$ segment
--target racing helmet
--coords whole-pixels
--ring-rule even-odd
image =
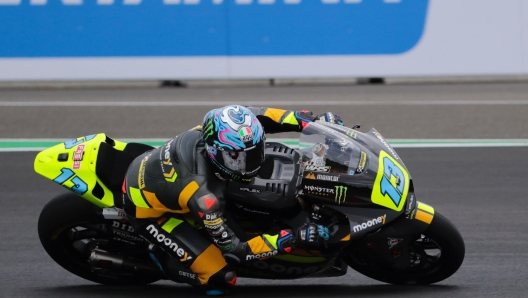
[[[237,105],[229,105],[227,106],[209,111],[205,116],[202,125],[202,135],[209,159],[219,170],[216,176],[224,180],[228,179],[249,182],[257,173],[264,161],[265,141],[264,131],[260,123],[254,114],[247,108]]]

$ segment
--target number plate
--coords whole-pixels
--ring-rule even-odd
[[[386,207],[393,210],[400,211],[402,210],[405,203],[408,192],[410,180],[407,170],[385,151],[380,151],[378,173],[374,185],[371,198],[373,203]]]

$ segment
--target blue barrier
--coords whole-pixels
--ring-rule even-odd
[[[251,56],[399,54],[407,51],[417,44],[423,33],[429,0],[230,0],[26,0],[0,0],[0,57],[102,57],[159,56]]]

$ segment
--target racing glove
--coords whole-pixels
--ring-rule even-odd
[[[316,120],[314,121],[322,121],[331,123],[343,126],[343,122],[340,117],[340,116],[331,112],[327,112],[316,116]]]
[[[331,112],[327,112],[316,116],[315,117],[311,111],[303,110],[299,111],[295,111],[295,116],[299,123],[300,123],[301,129],[305,127],[309,122],[320,121],[332,123],[337,124],[342,126],[343,125],[343,121],[341,120],[340,116]]]
[[[328,228],[321,225],[318,225],[314,223],[306,223],[297,229],[296,234],[296,239],[297,243],[301,246],[314,247],[319,247],[325,244],[325,243],[330,237]]]

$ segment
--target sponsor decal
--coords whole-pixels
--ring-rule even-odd
[[[214,220],[204,220],[204,224],[206,225],[213,226],[219,225],[223,223],[223,220],[220,218],[218,218]]]
[[[122,238],[126,240],[130,240],[136,242],[144,242],[146,241],[142,238],[141,237],[132,235],[125,231],[116,230],[112,230],[113,234],[114,234],[120,238]],[[124,241],[127,242],[129,241]]]
[[[305,185],[304,188],[305,192],[306,190],[308,194],[320,195],[325,196],[329,196],[335,194],[334,189],[321,187],[317,186]]]
[[[223,178],[220,173],[215,173],[215,176],[221,180],[223,181],[227,181],[227,179]]]
[[[196,279],[196,274],[191,273],[183,271],[179,271],[179,275],[182,276],[192,279]]]
[[[402,241],[403,241],[403,239],[397,238],[387,238],[388,240],[387,244],[389,245],[389,249],[391,249]]]
[[[240,188],[240,191],[248,192],[252,193],[256,193],[260,194],[261,192],[261,190],[252,188]]]
[[[218,218],[218,215],[215,213],[209,213],[211,214],[206,214],[206,220],[213,220]],[[203,217],[203,216],[204,215],[200,216]]]
[[[367,154],[363,151],[361,151],[360,157],[356,171],[357,174],[362,174],[365,169],[367,157]]]
[[[139,189],[143,189],[145,186],[145,181],[144,179],[146,167],[146,163],[148,160],[150,156],[150,154],[146,156],[145,156],[141,162],[140,165],[138,179],[138,183]]]
[[[238,132],[239,133],[239,137],[242,142],[248,142],[253,141],[253,133],[250,127],[241,127]]]
[[[357,133],[356,131],[348,130],[346,131],[346,135],[354,139],[357,139]]]
[[[212,137],[214,133],[214,124],[212,118],[203,126],[203,128],[202,133],[203,131],[203,137],[204,141],[208,142],[208,139]]]
[[[312,274],[320,270],[317,266],[302,267],[290,266],[286,266],[279,264],[270,264],[265,261],[255,261],[251,263],[251,267],[252,266],[260,271],[270,271],[274,273],[277,273],[289,275],[295,275]]]
[[[112,226],[112,232],[117,236],[124,239],[133,241],[138,242],[145,242],[145,240],[138,236],[129,234],[135,232],[134,228],[130,225],[125,224],[117,221],[113,221]]]
[[[385,224],[386,220],[386,215],[387,214],[383,215],[368,221],[361,224],[355,225],[353,228],[353,232],[358,232],[367,228],[381,224],[381,225]]]
[[[263,258],[270,257],[274,256],[278,254],[278,251],[276,250],[259,254],[247,255],[246,257],[246,261],[250,260]]]
[[[79,138],[70,140],[63,143],[65,147],[65,149],[70,149],[74,147],[75,146],[93,139],[98,135],[94,134],[93,135],[89,135],[84,137]]]
[[[325,175],[317,174],[317,176],[316,176],[318,180],[322,180],[335,182],[339,181],[340,176],[329,175]]]
[[[180,257],[180,261],[184,261],[191,260],[192,258],[183,248],[179,247],[177,243],[172,240],[172,239],[167,237],[163,234],[158,231],[156,227],[152,224],[150,224],[146,229],[155,239],[159,244],[163,245],[174,252],[175,252],[178,257]]]
[[[204,214],[205,213],[199,212],[198,211],[198,216],[199,214],[200,218],[203,218]]]
[[[78,145],[73,155],[73,169],[79,169],[81,165],[81,160],[82,162],[84,152],[85,144],[82,144]]]
[[[414,219],[416,213],[416,209],[413,209],[415,210],[411,210],[413,211],[409,214],[408,219]]]
[[[312,173],[308,173],[305,177],[305,179],[310,179],[314,180],[316,179],[314,174]]]
[[[115,221],[113,221],[112,226],[114,228],[120,228],[118,229],[124,230],[130,232],[135,232],[134,228],[130,225],[124,224],[126,223],[122,223]]]
[[[225,230],[224,226],[222,225],[218,225],[214,227],[220,227],[216,230],[217,229],[213,230],[211,230],[210,229],[209,234],[213,236],[217,236],[224,232]]]
[[[215,242],[220,246],[224,246],[224,247],[230,244],[232,244],[232,239],[222,239],[216,240],[215,238]],[[224,237],[225,238],[228,236]]]
[[[208,210],[218,201],[214,198],[206,198],[208,197],[204,198],[205,205]]]
[[[411,208],[413,208],[414,201],[415,199],[414,194],[410,194],[409,199],[407,203],[406,209],[405,213],[409,215],[410,214],[412,210]]]
[[[222,225],[213,225],[215,226],[204,224],[206,225],[204,225],[206,229],[211,230],[215,230],[219,228],[220,227],[222,227]],[[209,231],[210,234],[212,234],[212,231]]]
[[[260,211],[247,208],[242,205],[237,204],[235,203],[236,206],[240,209],[246,212],[248,212],[260,214],[265,215],[269,215],[269,213],[267,212]]]
[[[259,167],[252,171],[246,172],[242,171],[240,172],[244,175],[249,175],[253,174],[259,170],[260,169],[260,165]],[[252,179],[250,178],[247,180],[241,179],[245,181],[249,181]]]
[[[327,173],[330,172],[331,167],[330,166],[326,166],[310,165],[306,165],[304,169],[305,171],[318,172],[323,172]]]
[[[247,182],[249,182],[253,179],[251,178],[244,178],[238,175],[234,174],[231,173],[227,171],[221,166],[218,168],[227,175],[228,175],[231,180],[241,180]],[[221,174],[217,173],[214,174],[222,181],[227,181],[227,179],[222,177]],[[244,172],[244,174],[250,174],[258,171],[261,167],[259,165],[259,167],[252,171],[248,172]]]
[[[160,163],[162,171],[166,181],[170,182],[174,182],[177,177],[177,174],[173,166],[170,150],[171,144],[173,143],[174,139],[169,140],[165,145],[164,144],[160,151]]]
[[[162,162],[162,168],[163,170],[163,165],[172,165],[170,153],[170,147],[173,141],[172,139],[165,144],[160,152],[160,159]]]
[[[394,249],[392,252],[392,255],[393,259],[400,257],[402,254],[402,250],[401,248],[397,248],[398,249]]]
[[[335,202],[339,204],[345,202],[347,194],[347,189],[349,189],[345,186],[335,186],[336,191],[335,194]]]
[[[217,149],[213,146],[207,146],[207,150],[210,155],[216,156],[217,154]]]
[[[374,134],[383,144],[394,157],[395,159],[399,159],[399,157],[394,150],[386,141],[380,133],[376,131]]]
[[[225,250],[229,250],[233,248],[234,246],[234,244],[228,244],[230,245],[222,246],[218,246],[220,249]]]

